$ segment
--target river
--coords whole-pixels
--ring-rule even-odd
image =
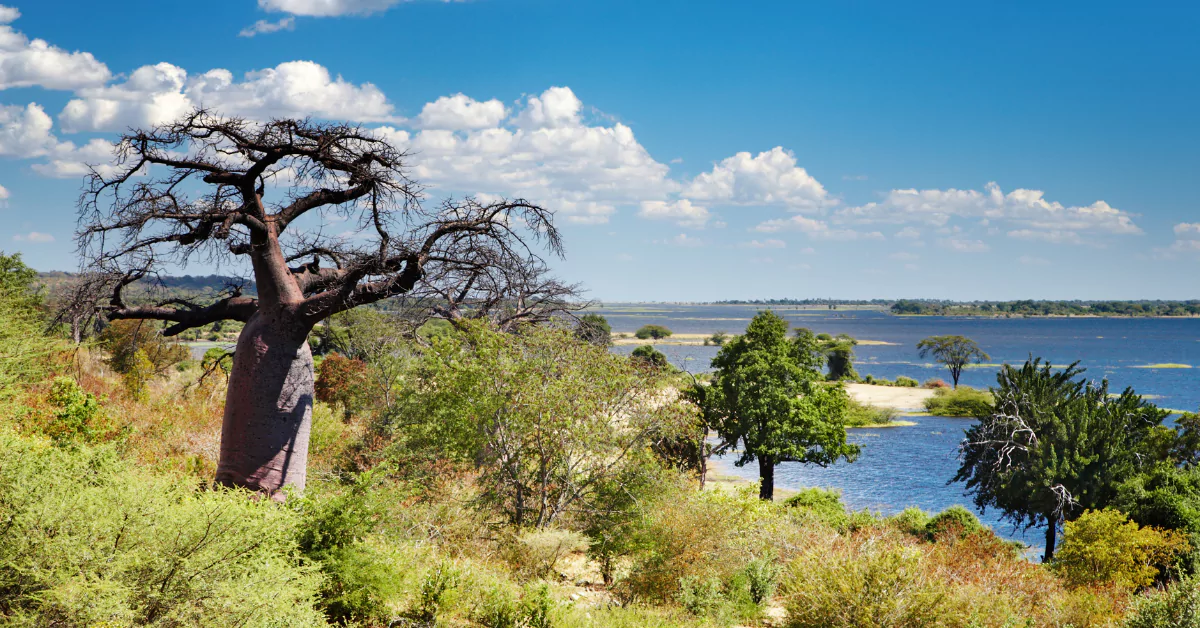
[[[897,317],[875,310],[797,308],[793,306],[771,307],[794,326],[888,344],[855,347],[857,372],[892,379],[902,374],[922,381],[934,377],[949,379],[946,369],[919,357],[915,345],[920,339],[934,335],[960,334],[974,339],[991,357],[987,365],[965,370],[960,383],[983,389],[994,383],[999,363],[1023,363],[1031,354],[1062,366],[1078,360],[1091,380],[1107,378],[1113,391],[1131,387],[1163,408],[1196,411],[1200,406],[1200,368],[1147,368],[1159,364],[1200,365],[1200,318],[1031,318]],[[862,456],[853,464],[840,463],[824,469],[811,465],[784,463],[777,468],[776,487],[794,489],[816,486],[840,490],[848,507],[892,514],[912,505],[935,512],[957,503],[974,509],[961,484],[948,484],[958,467],[957,447],[972,420],[934,417],[912,417],[915,426],[850,430],[850,439],[862,446]],[[615,333],[631,333],[643,324],[661,324],[678,333],[740,332],[762,306],[738,305],[607,304],[595,310],[607,317]],[[657,347],[677,366],[693,372],[705,371],[718,348],[690,345],[661,345]],[[1000,534],[1038,546],[1041,542],[1042,532],[1016,530],[990,509],[980,517]],[[726,460],[717,460],[722,471],[757,481],[757,465],[736,468]],[[629,353],[635,346],[621,345],[613,351]]]

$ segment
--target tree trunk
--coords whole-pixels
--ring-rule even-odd
[[[239,336],[227,391],[216,483],[265,492],[278,501],[284,497],[280,490],[287,484],[299,491],[305,488],[307,459],[314,391],[313,361],[307,341],[307,330],[284,315],[260,312],[251,318]]]
[[[773,459],[761,456],[758,458],[760,475],[760,499],[769,501],[773,500],[775,464]]]
[[[1053,516],[1048,519],[1048,525],[1045,538],[1046,540],[1046,545],[1042,563],[1048,563],[1052,561],[1056,542],[1057,524],[1057,519]]]

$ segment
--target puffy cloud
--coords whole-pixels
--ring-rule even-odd
[[[345,15],[364,15],[384,11],[404,0],[258,0],[258,6],[264,10],[289,13],[295,15],[322,17]]]
[[[769,233],[787,230],[805,233],[809,237],[815,239],[844,241],[865,239],[870,240],[881,240],[885,239],[882,233],[877,231],[869,232],[862,232],[849,229],[833,229],[826,222],[801,215],[796,215],[786,219],[776,219],[763,222],[754,227],[755,231]]]
[[[980,240],[971,240],[956,238],[946,238],[938,241],[943,247],[956,252],[965,253],[981,253],[990,250],[990,247],[984,242]]]
[[[52,89],[71,90],[104,84],[112,75],[106,65],[96,60],[92,54],[78,51],[68,52],[39,39],[31,39],[12,28],[11,23],[20,17],[20,12],[12,7],[0,6],[0,89],[37,86]]]
[[[502,102],[494,99],[482,102],[476,101],[460,93],[449,97],[444,96],[424,106],[417,120],[419,127],[431,129],[466,130],[496,127],[503,121],[507,114],[506,108]]]
[[[295,17],[287,17],[274,22],[266,20],[259,20],[249,27],[242,29],[239,33],[239,37],[253,37],[259,34],[268,34],[285,30],[290,31],[294,30],[295,22]]]
[[[895,233],[893,237],[900,239],[917,239],[921,237],[921,231],[912,227],[904,227]]]
[[[56,146],[45,163],[39,163],[31,166],[34,171],[44,176],[53,178],[76,179],[86,176],[95,168],[98,172],[106,176],[116,173],[117,169],[112,163],[114,146],[111,142],[96,138],[79,148],[71,142],[61,142]]]
[[[34,231],[27,234],[18,234],[13,236],[12,239],[19,242],[44,243],[54,242],[55,238],[49,234]]]
[[[70,101],[58,117],[66,131],[115,131],[134,126],[146,126],[166,122],[197,106],[209,107],[222,113],[260,119],[313,116],[350,121],[383,121],[392,119],[392,106],[377,87],[369,83],[357,85],[331,75],[325,67],[310,61],[290,61],[271,68],[249,72],[238,82],[228,70],[218,68],[190,78],[185,69],[166,63],[138,68],[123,82],[109,86],[79,90],[80,97]]]
[[[538,96],[531,96],[527,98],[525,107],[518,117],[517,121],[519,126],[533,129],[571,127],[578,126],[580,122],[580,112],[582,108],[582,103],[569,87],[551,87]]]
[[[375,131],[399,148],[413,151],[412,175],[421,182],[453,193],[502,195],[529,199],[559,212],[569,223],[604,224],[619,206],[639,206],[650,218],[667,218],[697,226],[707,219],[707,209],[670,198],[680,185],[668,177],[670,167],[655,160],[635,138],[632,129],[622,124],[589,124],[579,115],[584,106],[568,87],[553,87],[539,95],[526,98],[508,125],[491,111],[497,126],[482,128],[422,128],[415,131],[387,125]]]
[[[1179,223],[1172,228],[1176,236],[1177,237],[1183,239],[1200,239],[1200,223]]]
[[[52,133],[53,121],[40,105],[32,103],[23,107],[16,105],[0,107],[0,156],[28,158],[44,156],[53,152],[59,143]]]
[[[740,152],[716,164],[711,171],[698,175],[683,191],[683,196],[696,200],[737,205],[782,205],[794,210],[815,210],[833,203],[824,187],[803,168],[798,167],[794,154],[779,146],[752,157],[749,152]]]
[[[1173,229],[1176,239],[1171,245],[1155,249],[1155,256],[1162,258],[1174,258],[1182,256],[1200,255],[1200,223],[1180,223],[1175,225]]]
[[[984,190],[933,189],[929,190],[904,189],[891,191],[881,202],[843,209],[837,212],[838,220],[865,222],[915,222],[944,227],[953,219],[960,218],[991,221],[1005,221],[1021,227],[1019,236],[1029,237],[1036,231],[1061,237],[1068,232],[1090,232],[1114,235],[1142,234],[1142,230],[1134,223],[1131,215],[1100,200],[1086,206],[1069,206],[1046,200],[1041,190],[1017,189],[1005,194],[996,183],[988,183]]]
[[[906,251],[901,251],[890,254],[888,258],[903,261],[914,261],[919,259],[919,256],[913,253]]]
[[[703,227],[711,216],[706,208],[692,204],[687,198],[673,201],[663,201],[659,200],[642,202],[638,213],[640,217],[651,219],[665,219],[674,220],[679,226],[694,227]]]

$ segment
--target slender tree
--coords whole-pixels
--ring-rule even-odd
[[[990,358],[972,339],[957,335],[946,335],[944,336],[931,336],[920,341],[917,345],[920,357],[924,358],[930,355],[937,361],[947,366],[950,372],[953,382],[953,386],[957,388],[962,371],[968,364],[981,362]]]
[[[729,451],[740,443],[742,448],[734,465],[741,466],[757,460],[760,474],[760,497],[765,500],[773,499],[775,467],[778,463],[792,461],[828,466],[841,458],[851,462],[858,456],[859,447],[846,442],[844,419],[848,398],[842,385],[825,383],[819,371],[823,358],[811,333],[799,334],[789,341],[787,334],[788,322],[769,310],[756,315],[743,334],[727,342],[711,362],[716,371],[710,390],[688,396],[700,403],[702,414],[722,440],[715,452]]]
[[[967,430],[960,448],[961,465],[953,481],[964,481],[978,508],[995,507],[1017,526],[1046,525],[1045,561],[1053,559],[1058,526],[1087,509],[1103,509],[1115,499],[1119,484],[1137,473],[1142,465],[1142,454],[1168,413],[1147,402],[1128,389],[1116,396],[1110,396],[1107,381],[1092,385],[1077,377],[1084,371],[1073,364],[1058,372],[1039,359],[1032,359],[1019,368],[1005,365],[997,376],[998,386],[991,389],[995,399],[995,411]]]
[[[440,294],[470,295],[476,283],[460,283],[500,268],[519,276],[520,269],[541,267],[539,249],[561,254],[561,242],[550,211],[522,200],[489,202],[447,200],[433,210],[420,204],[421,188],[405,175],[406,156],[369,131],[353,126],[288,119],[259,123],[197,110],[174,122],[127,134],[116,147],[116,164],[92,170],[80,202],[79,247],[92,284],[107,288],[107,318],[167,320],[166,336],[226,319],[245,322],[234,355],[225,408],[216,482],[279,494],[284,485],[304,488],[313,390],[313,364],[306,338],[316,323],[336,313],[404,294],[424,303]],[[147,305],[126,303],[121,291],[131,284],[198,260],[211,264],[247,264],[258,294],[250,297],[237,288],[208,304],[172,299]]]

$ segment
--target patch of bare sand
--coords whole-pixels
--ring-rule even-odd
[[[919,411],[924,409],[924,401],[934,395],[935,391],[930,389],[901,387],[881,386],[856,383],[848,383],[845,388],[851,397],[863,404],[879,408],[890,408],[902,411]]]

